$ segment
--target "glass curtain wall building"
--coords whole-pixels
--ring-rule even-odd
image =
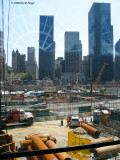
[[[116,80],[120,80],[120,39],[116,42],[115,47],[115,78]]]
[[[35,60],[35,47],[28,47],[27,49],[27,53],[28,61],[30,62],[34,62]]]
[[[89,42],[89,60],[91,56],[92,58],[92,75],[93,81],[95,81],[102,67],[105,62],[109,64],[104,71],[104,72],[101,78],[102,81],[111,81],[113,78],[113,27],[111,24],[111,17],[110,4],[108,3],[93,3],[93,4],[88,14],[88,24]],[[90,64],[90,61],[89,62]]]
[[[82,64],[82,45],[80,40],[79,39],[79,32],[65,32],[65,50],[64,54],[65,60],[65,72],[73,72],[75,64],[75,60],[76,62],[76,72],[81,72],[82,68],[81,66]]]
[[[48,77],[53,80],[54,79],[55,67],[55,50],[54,33],[54,16],[40,16],[39,34],[39,79],[41,79],[41,80],[46,77]]]

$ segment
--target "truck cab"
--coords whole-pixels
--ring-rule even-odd
[[[33,123],[34,116],[33,115],[31,112],[26,112],[22,109],[19,110],[15,109],[14,110],[10,110],[6,112],[3,112],[3,116],[4,115],[2,119],[4,125],[6,122],[6,124],[15,123],[27,123],[28,125],[32,125]]]
[[[80,125],[80,120],[78,116],[71,116],[70,119],[69,123],[69,127],[79,127]]]

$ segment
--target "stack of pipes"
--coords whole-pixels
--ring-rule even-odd
[[[56,138],[51,136],[52,135],[44,134],[42,134],[38,135],[30,135],[24,138],[26,139],[20,142],[21,144],[21,149],[24,149],[29,151],[36,150],[42,150],[52,148],[59,148],[56,144]],[[31,160],[42,160],[40,159],[45,160],[71,160],[71,159],[66,152],[62,152],[60,153],[48,154],[33,156],[30,157]]]
[[[95,156],[100,157],[105,157],[109,155],[120,153],[120,145],[118,144],[116,145],[108,146],[97,148],[92,149],[92,151],[93,151]],[[105,142],[109,141],[113,141],[115,140],[111,137],[107,137],[109,138],[100,139],[93,141],[91,141],[91,144]]]

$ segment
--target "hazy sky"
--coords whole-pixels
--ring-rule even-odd
[[[27,47],[34,46],[36,49],[36,54],[37,64],[38,62],[38,54],[39,26],[39,16],[42,15],[53,15],[54,17],[54,39],[56,43],[55,59],[56,58],[61,56],[64,57],[64,35],[65,31],[79,31],[80,35],[80,39],[82,43],[83,47],[83,55],[88,55],[88,13],[94,1],[95,2],[100,2],[111,3],[111,24],[113,25],[114,37],[114,45],[120,38],[120,22],[119,18],[120,14],[120,0],[65,0],[11,0],[10,6],[9,33],[9,42],[8,59],[8,63],[11,67],[12,59],[12,52],[13,48],[14,50],[18,49],[21,54],[26,54],[26,61],[27,59]],[[8,26],[8,12],[9,0],[3,0],[4,2],[4,34],[5,40],[4,44],[6,55],[7,53],[7,38],[8,34],[7,30]],[[2,12],[0,11],[0,19],[1,21]],[[1,10],[1,4],[1,0],[0,1],[0,10]],[[19,4],[15,3],[19,1]],[[0,27],[2,23],[0,21],[0,25]],[[34,2],[32,3],[29,2]]]

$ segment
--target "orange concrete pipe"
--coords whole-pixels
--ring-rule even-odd
[[[100,132],[94,128],[84,123],[81,123],[81,127],[83,128],[89,133],[96,137],[98,137],[100,134]]]
[[[114,141],[115,140],[111,137],[108,138],[100,139],[93,141],[90,142],[90,144],[98,143],[110,141]]]
[[[13,136],[12,135],[8,135],[10,142],[14,141],[13,140]]]
[[[39,150],[48,149],[48,148],[44,143],[39,137],[33,137],[32,141],[33,147],[37,150]],[[40,155],[39,157],[45,160],[58,160],[54,154],[43,154],[45,155]]]
[[[30,140],[24,140],[20,142],[21,148],[22,149],[27,149],[28,146],[32,143],[32,139],[28,139]],[[56,138],[54,137],[49,137],[45,138],[41,138],[42,141],[45,142],[48,140],[52,140],[52,141],[56,142]]]
[[[15,142],[12,142],[10,145],[11,152],[16,152],[15,147]]]
[[[120,145],[111,145],[113,146],[109,146],[97,148],[95,149],[94,154],[99,157],[102,157],[113,154],[120,153]]]
[[[25,138],[26,140],[31,139],[36,136],[40,137],[38,138],[44,138],[52,136],[49,134],[34,134],[36,135],[31,135],[25,136]]]
[[[64,152],[60,152],[62,153],[54,153],[56,157],[60,160],[71,160],[71,158]],[[47,147],[50,148],[59,148],[53,141],[49,140],[46,142]]]
[[[38,160],[40,159],[36,156],[30,156],[30,159],[34,160]],[[30,144],[28,147],[28,151],[30,151],[35,150]]]

